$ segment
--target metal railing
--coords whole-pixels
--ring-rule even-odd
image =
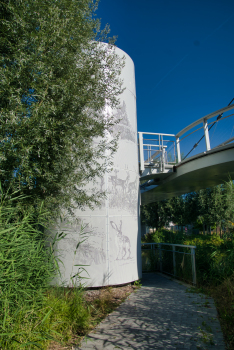
[[[195,132],[203,128],[206,146],[206,151],[212,150],[211,149],[209,133],[209,125],[216,123],[230,117],[231,115],[224,117],[222,117],[223,113],[224,113],[234,108],[234,104],[229,106],[225,107],[209,114],[197,120],[183,129],[178,133],[174,136],[176,137],[177,151],[178,162],[180,163],[181,161],[181,156],[180,143],[182,139],[180,139],[180,137],[200,124],[203,126],[195,130],[183,137],[183,139],[189,136]],[[230,138],[230,139],[224,142],[216,147],[220,147],[229,143],[233,141],[234,139],[234,138]],[[217,120],[210,123],[208,123],[208,120],[217,116],[218,116]],[[195,144],[193,148],[196,148],[196,144]]]
[[[176,278],[187,280],[191,281],[193,285],[196,285],[196,269],[195,252],[196,246],[178,244],[164,243],[142,243],[141,246],[143,267],[142,270],[145,271],[150,271],[157,270],[163,273],[169,274]],[[188,266],[183,266],[186,264],[188,265],[188,261],[185,263],[185,256],[190,254],[191,258],[190,263],[191,263],[192,281],[188,276],[189,272],[188,270]],[[181,259],[176,258],[176,254],[183,254],[182,261],[181,263]],[[179,251],[183,249],[190,250],[190,252]],[[164,246],[171,247],[173,249],[164,249]],[[170,253],[172,253],[172,259],[170,259]],[[151,254],[143,254],[146,252]],[[149,269],[146,269],[148,264]],[[181,266],[182,268],[183,271],[181,271]]]
[[[167,169],[171,169],[176,161],[176,140],[174,134],[151,133],[145,132],[139,132],[139,151],[140,167],[140,171],[143,172],[146,166],[152,166],[159,169],[159,172],[163,172]],[[166,149],[169,148],[169,151]]]
[[[199,130],[203,129],[204,133],[202,139],[204,136],[206,147],[206,152],[211,150],[209,131],[209,125],[213,126],[214,124],[224,120],[234,115],[232,114],[223,117],[223,114],[234,108],[234,104],[233,104],[209,114],[197,120],[183,129],[175,135],[175,134],[152,133],[148,132],[138,132],[139,146],[139,150],[140,170],[142,174],[146,167],[150,166],[158,169],[159,172],[164,172],[173,167],[173,164],[178,164],[182,161],[181,156],[181,141]],[[234,141],[234,137],[230,137],[229,139],[225,140],[213,148],[216,148],[224,146]],[[173,149],[170,154],[172,161],[168,161],[168,147]],[[200,141],[197,141],[189,153],[196,148]],[[208,124],[208,120],[217,116],[216,120]],[[202,126],[193,131],[200,123]],[[173,147],[169,147],[170,143]]]

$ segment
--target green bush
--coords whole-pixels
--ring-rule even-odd
[[[175,233],[165,229],[162,229],[155,232],[151,235],[151,242],[155,242],[190,245],[196,246],[195,255],[196,253],[196,261],[197,283],[201,285],[213,284],[218,285],[224,280],[232,275],[234,271],[234,239],[228,235],[221,238],[215,235],[194,235],[188,236],[179,231]],[[189,270],[191,268],[191,263],[187,264]],[[172,257],[169,258],[170,262],[172,265]],[[185,264],[184,267],[186,269]]]

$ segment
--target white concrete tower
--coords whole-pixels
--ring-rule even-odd
[[[61,266],[62,279],[66,285],[71,285],[70,277],[76,273],[80,267],[74,265],[83,265],[87,272],[83,271],[80,275],[89,279],[85,280],[87,286],[94,287],[109,285],[116,285],[131,282],[141,277],[141,238],[139,220],[139,173],[137,135],[136,98],[134,64],[131,58],[124,52],[118,48],[115,48],[116,55],[125,56],[125,66],[122,71],[121,77],[125,89],[120,98],[121,109],[115,112],[121,120],[119,124],[114,127],[114,134],[120,133],[118,149],[113,158],[113,169],[110,173],[106,172],[105,176],[99,181],[100,191],[107,190],[107,199],[103,201],[102,206],[93,211],[89,209],[84,211],[76,210],[75,215],[78,221],[77,225],[74,224],[67,229],[68,233],[67,237],[59,242],[57,246],[59,250],[60,259],[64,262]],[[75,255],[74,252],[78,241],[83,239],[79,234],[80,230],[80,222],[87,225],[85,230],[87,239],[79,246]],[[60,224],[60,231],[64,226]]]

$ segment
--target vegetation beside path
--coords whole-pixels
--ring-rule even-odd
[[[90,331],[99,322],[125,299],[129,293],[135,289],[131,286],[122,287],[122,293],[114,288],[104,288],[91,299],[86,297],[84,288],[80,286],[76,288],[54,287],[50,286],[52,279],[59,273],[58,264],[58,258],[54,247],[57,239],[61,239],[63,236],[55,236],[54,240],[47,242],[42,230],[48,225],[49,212],[42,206],[36,210],[32,205],[24,206],[26,198],[19,195],[17,191],[8,193],[4,193],[0,185],[0,299],[0,350],[6,350],[23,349],[27,350],[36,349],[68,349],[72,347],[72,343],[78,344],[82,337]],[[72,279],[72,285],[76,286],[76,280]]]
[[[197,291],[208,294],[214,298],[220,319],[221,324],[225,339],[229,349],[234,349],[234,237],[232,232],[229,232],[221,237],[214,235],[205,235],[201,234],[197,235],[188,235],[181,232],[172,232],[168,230],[162,229],[146,236],[144,240],[146,242],[159,242],[179,244],[190,245],[196,246],[196,261],[197,283]],[[186,275],[192,272],[185,269],[191,269],[191,265],[187,267],[185,263],[183,268]]]
[[[119,97],[123,90],[120,76],[125,60],[117,56],[113,48],[115,38],[109,38],[109,25],[101,29],[101,22],[96,16],[98,0],[65,0],[55,1],[33,0],[21,1],[7,0],[0,3],[1,17],[1,94],[0,107],[1,111],[0,180],[0,350],[29,349],[45,349],[53,339],[67,342],[75,334],[84,334],[104,313],[104,309],[108,312],[117,302],[107,302],[105,297],[91,304],[86,302],[81,288],[69,290],[49,287],[52,280],[59,272],[55,249],[56,240],[62,239],[63,233],[47,240],[42,231],[49,226],[53,216],[56,221],[65,210],[70,214],[77,208],[93,208],[105,199],[105,192],[101,191],[97,181],[112,164],[114,154],[117,148],[118,135],[109,140],[102,137],[107,134],[114,135],[113,126],[119,123],[119,119],[114,114],[107,117],[106,108],[113,110],[119,106]],[[93,183],[92,191],[87,191],[86,184]],[[103,41],[112,45],[99,45]]]
[[[119,305],[125,300],[130,293],[132,293],[137,286],[129,284],[124,286],[116,287],[105,287],[95,290],[88,291],[82,290],[78,290],[74,288],[70,289],[63,288],[57,289],[53,289],[52,294],[53,296],[57,294],[56,302],[58,303],[58,307],[53,307],[54,297],[51,300],[51,306],[53,309],[53,320],[61,320],[60,332],[63,336],[53,341],[48,342],[47,350],[59,350],[72,349],[74,345],[79,345],[84,336],[88,334],[98,324]],[[77,301],[82,302],[82,309],[78,308],[81,304],[77,307]],[[80,318],[80,311],[83,311],[83,319]],[[61,308],[64,304],[65,308]],[[77,294],[79,295],[77,300]],[[63,312],[67,310],[67,313]]]

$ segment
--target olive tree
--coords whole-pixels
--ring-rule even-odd
[[[108,142],[107,134],[112,134],[113,125],[118,122],[113,114],[107,115],[106,108],[112,110],[118,107],[118,97],[122,91],[120,75],[125,59],[118,58],[114,50],[114,39],[108,39],[108,27],[101,31],[100,22],[95,16],[97,2],[93,0],[3,0],[0,5],[1,11],[1,66],[0,114],[1,118],[0,169],[0,180],[3,186],[8,187],[11,182],[22,194],[29,195],[34,206],[42,200],[48,206],[55,209],[62,205],[68,207],[95,205],[103,194],[96,192],[88,193],[83,186],[102,174],[111,163],[111,157],[117,146],[115,138]],[[101,44],[101,41],[109,42],[109,45]]]

